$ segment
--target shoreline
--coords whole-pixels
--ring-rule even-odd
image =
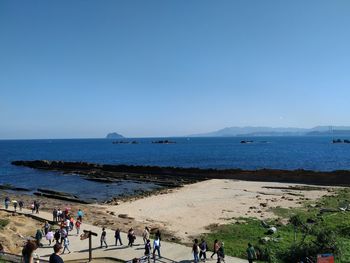
[[[135,233],[141,235],[145,225],[152,229],[161,229],[165,240],[186,244],[190,244],[191,240],[211,231],[211,227],[234,222],[241,217],[252,217],[261,220],[277,218],[273,209],[301,207],[304,202],[314,202],[321,197],[327,195],[332,195],[337,187],[325,187],[295,184],[268,182],[254,182],[225,179],[213,179],[186,185],[175,189],[169,189],[149,196],[135,197],[104,204],[80,204],[54,199],[27,195],[19,192],[10,195],[10,199],[23,200],[26,208],[36,199],[42,204],[42,210],[50,213],[54,207],[69,207],[75,211],[80,208],[85,212],[85,221],[93,225],[105,226],[111,229],[121,228],[125,232],[131,227],[135,228]],[[0,191],[2,199],[7,195],[4,190]]]
[[[110,183],[122,180],[129,180],[143,182],[150,182],[165,188],[173,188],[210,179],[231,179],[249,181],[272,182],[304,184],[327,186],[350,186],[350,170],[337,170],[328,172],[307,170],[300,169],[296,170],[268,169],[251,170],[233,169],[212,169],[190,168],[151,166],[125,165],[115,165],[99,164],[83,162],[70,162],[39,160],[32,161],[12,161],[12,165],[28,167],[35,169],[61,172],[64,174],[76,174],[86,180],[92,180],[97,182]]]

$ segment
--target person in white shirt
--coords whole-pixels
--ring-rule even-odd
[[[155,252],[157,251],[159,258],[161,258],[160,249],[160,240],[158,236],[154,241],[153,244],[153,258],[155,262]]]

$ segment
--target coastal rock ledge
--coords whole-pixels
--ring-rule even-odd
[[[232,179],[250,181],[279,182],[332,186],[350,186],[350,170],[340,170],[327,172],[304,170],[303,169],[295,170],[264,169],[256,170],[226,169],[210,169],[188,168],[149,166],[125,165],[110,165],[81,162],[48,161],[46,160],[36,160],[32,161],[13,161],[12,164],[18,166],[24,166],[36,169],[56,171],[60,171],[64,173],[73,173],[82,176],[84,179],[105,182],[112,182],[122,180],[129,180],[145,182],[151,182],[166,187],[175,187],[190,183],[211,179]]]

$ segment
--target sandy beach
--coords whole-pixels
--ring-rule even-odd
[[[252,182],[232,180],[223,180],[215,179],[184,186],[169,193],[152,196],[137,200],[125,202],[118,205],[105,207],[108,212],[112,212],[117,216],[121,214],[127,215],[135,220],[139,225],[159,226],[169,232],[175,237],[185,242],[189,242],[192,236],[197,236],[202,233],[208,232],[208,226],[215,224],[226,224],[238,217],[243,217],[272,218],[276,217],[269,209],[280,206],[285,208],[301,206],[301,202],[305,200],[314,200],[330,193],[332,188],[326,187],[317,187],[317,190],[305,190],[279,189],[297,185],[282,183]]]

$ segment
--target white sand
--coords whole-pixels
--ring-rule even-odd
[[[212,224],[226,224],[235,217],[245,217],[252,216],[260,218],[270,218],[276,216],[268,210],[272,207],[280,206],[286,208],[300,206],[300,202],[304,197],[314,201],[329,192],[324,189],[309,191],[303,191],[276,189],[269,189],[263,188],[263,186],[284,187],[296,184],[258,182],[254,182],[231,180],[219,180],[215,179],[184,186],[185,187],[175,190],[171,193],[148,197],[134,201],[125,202],[118,205],[108,207],[107,210],[115,212],[117,217],[118,214],[126,214],[131,217],[135,218],[138,223],[143,223],[150,226],[158,225],[173,233],[177,237],[185,241],[189,241],[191,236],[196,236],[201,233],[207,232],[206,227]],[[300,194],[304,196],[293,196],[288,193]],[[266,208],[259,204],[266,203]]]

